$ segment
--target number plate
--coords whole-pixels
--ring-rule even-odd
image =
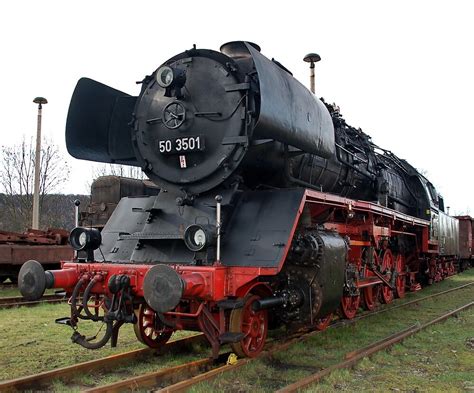
[[[204,137],[201,135],[197,136],[181,137],[178,138],[162,140],[158,141],[158,149],[160,153],[165,154],[180,154],[198,151],[203,151],[205,147],[204,144]]]

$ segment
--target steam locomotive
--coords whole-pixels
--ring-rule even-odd
[[[87,78],[79,80],[71,100],[66,129],[68,152],[78,159],[138,166],[159,188],[157,195],[123,197],[100,233],[96,228],[80,227],[74,229],[69,238],[78,258],[63,262],[61,270],[45,271],[35,260],[23,264],[18,282],[24,297],[39,298],[46,288],[64,287],[71,296],[71,315],[57,321],[74,327],[73,341],[87,348],[98,349],[110,341],[116,346],[119,329],[124,323],[133,323],[138,340],[151,347],[161,347],[177,329],[203,331],[216,357],[221,345],[228,342],[239,356],[256,357],[264,347],[269,325],[304,325],[323,330],[337,311],[345,318],[354,318],[360,306],[372,310],[378,300],[388,303],[408,290],[418,290],[423,282],[435,282],[455,273],[458,251],[458,220],[444,213],[444,204],[433,185],[410,164],[374,144],[369,136],[345,122],[338,107],[315,97],[280,62],[266,58],[257,45],[249,42],[229,42],[216,51],[193,48],[171,58],[142,80],[140,94],[136,98]],[[91,320],[105,325],[103,337],[87,338],[76,330],[79,320]]]

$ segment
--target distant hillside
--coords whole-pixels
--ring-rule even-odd
[[[40,229],[45,229],[49,227],[60,228],[71,230],[74,226],[74,200],[77,199],[81,200],[80,211],[86,209],[90,199],[90,195],[75,195],[51,194],[44,196],[40,208]],[[21,232],[31,227],[31,208],[23,212],[21,206],[25,206],[24,200],[20,201],[21,196],[9,196],[0,193],[0,230]]]

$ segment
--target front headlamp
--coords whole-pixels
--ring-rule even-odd
[[[160,68],[159,68],[156,73],[156,78],[157,82],[161,87],[166,88],[170,86],[173,82],[174,78],[174,73],[172,68],[168,66],[164,66]]]
[[[182,96],[181,90],[184,86],[186,82],[186,70],[175,67],[166,66],[162,66],[157,70],[155,74],[155,78],[157,82],[160,87],[165,89],[165,96],[170,97],[174,96],[174,97],[178,98]]]
[[[69,242],[73,249],[77,251],[86,250],[93,250],[97,249],[100,245],[102,240],[100,231],[95,228],[91,228],[75,227],[71,232],[69,238]]]
[[[213,233],[212,229],[206,226],[197,224],[194,224],[187,227],[184,233],[184,242],[188,249],[194,252],[200,251],[214,242],[215,236]]]

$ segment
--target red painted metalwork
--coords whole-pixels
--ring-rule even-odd
[[[233,332],[240,332],[244,334],[244,338],[240,341],[232,345],[234,352],[241,357],[255,357],[261,352],[264,346],[268,330],[268,314],[267,310],[262,310],[256,311],[252,308],[252,304],[260,298],[255,295],[248,295],[243,302],[245,302],[243,307],[235,310],[232,310],[230,318],[230,330]]]
[[[367,287],[363,288],[363,305],[365,309],[370,311],[374,309],[375,309],[377,300],[379,296],[380,290],[380,285],[372,285]]]
[[[58,270],[50,271],[53,273],[54,281],[53,287],[56,288],[65,288],[65,289],[74,287],[77,282],[79,278],[77,274],[77,270],[72,268],[63,268],[62,270]]]
[[[329,326],[331,322],[333,317],[333,313],[331,313],[318,320],[315,325],[315,329],[320,331],[324,330]]]
[[[137,321],[134,325],[135,334],[139,341],[151,348],[158,348],[165,344],[171,336],[174,330],[165,326],[158,318],[154,310],[144,303],[135,311]]]
[[[360,303],[360,296],[346,296],[346,295],[342,297],[341,302],[341,312],[344,318],[351,319],[355,317],[359,307]]]
[[[384,272],[388,277],[387,281],[391,280],[392,271],[394,267],[394,259],[392,251],[389,249],[385,249],[380,259],[382,272]],[[387,304],[391,302],[394,298],[393,289],[387,285],[383,285],[381,292],[381,298],[382,302]]]
[[[395,263],[397,276],[396,281],[395,289],[395,293],[398,298],[402,298],[405,296],[406,278],[406,271],[405,258],[402,254],[398,254]]]
[[[214,266],[173,266],[185,283],[184,298],[197,298],[203,300],[212,300],[217,301],[229,296],[238,296],[237,291],[248,285],[248,289],[257,284],[252,282],[261,275],[276,275],[276,269],[268,268],[249,268]],[[71,291],[82,276],[90,278],[96,275],[104,276],[104,281],[96,283],[93,289],[93,293],[104,293],[110,295],[106,283],[111,275],[126,275],[130,277],[133,292],[136,296],[143,297],[143,281],[147,272],[153,265],[114,264],[104,263],[86,263],[64,262],[61,270],[52,270],[55,288],[63,288]]]

